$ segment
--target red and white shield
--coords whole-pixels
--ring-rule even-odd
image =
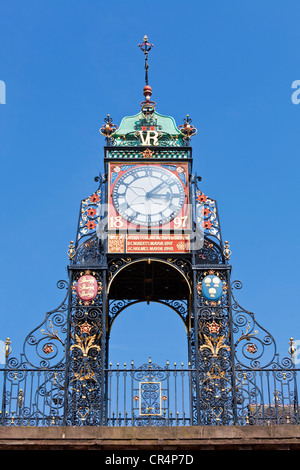
[[[76,291],[79,298],[84,301],[89,301],[93,300],[96,296],[97,295],[98,287],[97,281],[95,277],[91,275],[82,275],[78,280],[76,288]]]

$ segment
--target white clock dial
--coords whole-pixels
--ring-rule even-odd
[[[140,166],[129,170],[120,177],[115,184],[112,194],[113,203],[118,213],[127,221],[137,225],[146,226],[155,226],[162,225],[169,222],[180,213],[185,201],[185,194],[183,186],[179,179],[173,173],[163,167],[150,166]]]

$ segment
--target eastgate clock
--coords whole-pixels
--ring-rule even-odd
[[[151,227],[158,227],[172,223],[172,228],[188,228],[187,199],[187,175],[184,165],[138,164],[134,165],[126,165],[114,166],[111,172],[110,182],[111,184],[111,203],[113,207],[109,218],[109,222],[110,228],[125,228],[129,224],[146,228]],[[115,212],[115,216],[111,213]]]

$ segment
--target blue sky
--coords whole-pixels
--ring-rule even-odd
[[[229,241],[232,251],[233,279],[240,279],[244,286],[237,296],[242,306],[254,312],[259,323],[273,334],[282,357],[287,351],[290,336],[300,340],[299,301],[299,138],[300,106],[292,103],[292,82],[299,79],[300,5],[297,0],[205,1],[152,1],[149,5],[135,0],[110,2],[100,0],[0,1],[0,79],[6,84],[6,105],[0,105],[1,208],[1,289],[0,340],[11,337],[14,354],[21,350],[24,337],[43,320],[45,313],[59,305],[62,293],[56,288],[56,281],[66,278],[68,243],[75,237],[80,201],[96,190],[94,178],[103,168],[103,138],[98,132],[108,112],[118,125],[123,116],[138,113],[144,84],[143,55],[138,47],[145,33],[155,45],[150,55],[149,81],[159,113],[173,116],[179,125],[188,113],[199,131],[193,139],[194,170],[203,177],[201,189],[218,202],[223,238]],[[183,325],[173,311],[151,306],[125,310],[116,321],[112,333],[112,361],[147,360],[149,353],[157,362],[186,360],[186,343]]]

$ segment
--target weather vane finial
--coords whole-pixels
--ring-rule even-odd
[[[148,38],[146,34],[143,39],[144,42],[143,43],[138,45],[145,55],[145,82],[147,86],[148,84],[148,70],[149,66],[148,61],[148,53],[151,49],[153,46],[153,44],[151,44],[148,42]]]

